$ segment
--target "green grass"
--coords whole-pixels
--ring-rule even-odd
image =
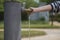
[[[60,28],[60,26],[53,26],[45,24],[30,24],[30,28]],[[22,24],[22,28],[29,28],[29,24]]]
[[[30,37],[31,35],[31,37],[36,36],[42,36],[47,34],[43,31],[30,31],[31,33]],[[28,31],[22,31],[21,33],[22,35],[21,36],[22,38],[29,37],[29,35]],[[0,40],[4,40],[4,32],[0,32]]]
[[[60,26],[51,26],[48,22],[40,21],[30,21],[30,28],[60,28]],[[29,28],[29,21],[22,21],[22,28]]]
[[[43,31],[30,31],[31,32],[30,35],[31,37],[36,36],[42,36],[47,34]],[[23,31],[22,32],[22,38],[27,37],[29,37],[29,31]]]
[[[38,21],[34,22],[36,21],[31,21],[30,28],[60,28],[60,26],[52,26],[47,23]],[[29,28],[29,22],[27,21],[23,21],[22,24],[22,28]],[[4,29],[4,22],[2,21],[0,21],[0,29]]]
[[[0,31],[0,40],[4,40],[4,32]]]
[[[2,21],[0,21],[0,29],[4,29],[4,22]]]
[[[40,21],[30,21],[31,24],[44,24],[44,25],[48,24],[48,22]],[[28,21],[22,21],[22,24],[28,24],[30,22]]]

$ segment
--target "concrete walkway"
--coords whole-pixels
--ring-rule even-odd
[[[41,36],[31,37],[30,40],[60,40],[60,29],[32,29],[30,30],[40,31],[44,31],[48,34],[44,36]],[[22,40],[29,40],[29,38],[22,38]],[[21,30],[26,30],[27,31],[29,29],[23,29]]]
[[[0,29],[0,31],[4,31],[4,29]]]
[[[44,31],[48,34],[44,36],[41,36],[31,37],[30,40],[60,40],[60,29],[32,29],[30,30],[39,31]],[[29,40],[29,38],[23,38],[20,40]],[[22,31],[28,31],[30,29],[22,29]],[[4,31],[4,29],[0,29],[0,31]]]
[[[60,22],[55,22],[57,21],[53,22],[53,25],[56,26],[60,26]],[[52,22],[48,23],[51,24],[51,23]]]

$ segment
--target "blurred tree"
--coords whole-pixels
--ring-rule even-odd
[[[34,0],[12,0],[12,1],[18,1],[18,2],[21,2],[21,3],[26,2],[25,8],[29,8],[29,7],[37,7],[39,5]],[[4,0],[0,0],[0,21],[1,19],[4,19]],[[24,16],[22,17],[23,19],[27,19],[27,15],[26,14],[22,14]],[[9,0],[7,0],[8,2]],[[24,17],[25,16],[25,17]]]
[[[33,0],[16,0],[16,1],[23,2],[21,3],[26,2],[26,8],[33,7],[33,6],[36,7],[39,5]],[[0,11],[3,11],[4,9],[4,0],[0,0]],[[12,0],[14,1],[15,1],[15,0]]]
[[[33,0],[28,0],[30,1],[26,0],[26,8],[32,7],[36,7],[40,5],[38,4]]]
[[[40,1],[50,3],[54,1],[57,1],[55,0],[38,0]]]
[[[34,7],[38,7],[40,5],[33,0],[20,0],[21,3],[25,2],[25,8]],[[22,12],[22,20],[27,20],[28,18],[28,16],[26,12]]]
[[[23,3],[24,1],[26,3],[25,7],[27,8],[32,7],[36,7],[40,5],[33,0],[21,0],[19,1]]]
[[[4,5],[4,0],[0,0],[0,11],[4,11],[4,6],[3,3]]]
[[[0,0],[0,21],[4,19],[4,11],[3,13],[4,9],[4,0]]]

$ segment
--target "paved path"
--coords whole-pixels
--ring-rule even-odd
[[[55,22],[57,21],[53,22],[53,25],[58,26],[60,26],[60,22]],[[51,22],[50,23],[51,25]]]
[[[32,29],[30,30],[40,31],[44,31],[48,34],[44,36],[40,36],[32,37],[31,38],[30,40],[60,40],[60,29]],[[60,23],[56,22],[54,22],[54,25],[59,26],[60,26]],[[22,38],[22,40],[29,40],[29,38]],[[0,31],[5,31],[2,29],[0,29]],[[29,30],[27,29],[21,29],[24,30]]]
[[[44,31],[48,34],[44,36],[40,36],[32,37],[31,38],[30,40],[60,40],[60,29],[32,29],[30,30],[40,31]],[[29,38],[22,38],[22,40],[29,40]],[[29,30],[27,29],[21,29],[24,30]]]
[[[44,36],[40,36],[32,37],[31,38],[30,40],[60,40],[60,29],[31,29],[31,30],[40,31],[44,31],[48,34]],[[22,38],[22,40],[29,40],[29,38]],[[30,29],[23,29],[21,30],[26,31]],[[2,29],[0,29],[0,31],[5,31]]]
[[[4,31],[4,29],[0,29],[0,31]]]

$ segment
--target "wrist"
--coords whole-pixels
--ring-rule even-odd
[[[31,12],[33,12],[33,8],[30,8]]]

